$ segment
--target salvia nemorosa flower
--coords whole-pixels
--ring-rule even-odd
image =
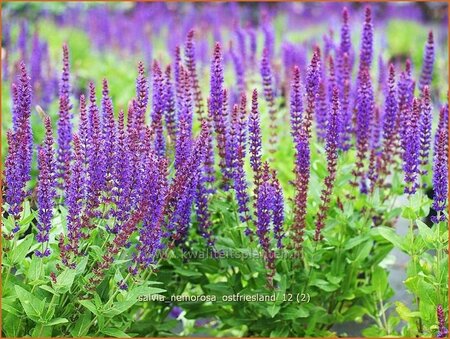
[[[113,104],[111,99],[109,95],[109,89],[107,79],[103,79],[103,86],[101,108],[102,113],[101,116],[101,122],[103,142],[102,149],[103,155],[105,162],[104,166],[105,172],[105,188],[109,200],[110,198],[112,189],[113,174],[114,155],[115,149],[114,149],[116,133],[116,129],[114,117]]]
[[[420,91],[423,93],[425,85],[426,86],[430,87],[432,80],[435,54],[434,47],[434,42],[433,33],[431,30],[428,35],[428,39],[425,48],[423,60],[422,69],[418,86]]]
[[[284,206],[284,202],[282,190],[277,178],[275,171],[271,171],[267,162],[262,165],[262,170],[261,179],[258,190],[258,194],[255,198],[256,233],[264,253],[264,258],[266,266],[269,286],[273,286],[273,279],[275,272],[275,252],[271,247],[270,233],[271,229],[278,248],[282,248],[282,240],[284,236],[283,228],[284,216],[283,212]]]
[[[446,324],[444,312],[442,305],[439,304],[437,307],[437,311],[438,329],[437,338],[447,338],[449,333],[448,329],[446,328]]]
[[[172,240],[173,245],[183,243],[187,235],[190,219],[191,208],[195,198],[197,186],[203,158],[206,153],[208,140],[207,136],[208,132],[206,124],[203,124],[201,132],[192,148],[190,155],[185,164],[177,173],[168,191],[167,198],[164,209],[163,215],[167,216],[165,227],[165,232]]]
[[[413,98],[413,108],[407,112],[407,123],[404,143],[405,147],[403,154],[403,168],[405,175],[405,193],[413,195],[418,187],[418,180],[420,157],[420,123],[421,101],[417,98]]]
[[[168,64],[164,73],[164,86],[163,84],[164,90],[164,116],[167,132],[172,142],[176,141],[176,127],[177,121],[176,117],[175,102],[174,90],[171,78],[171,68]]]
[[[247,62],[247,57],[246,38],[244,29],[236,24],[235,25],[235,32],[238,44],[237,43],[240,53],[240,57],[242,65],[245,66]]]
[[[178,170],[188,158],[191,151],[192,141],[192,120],[193,122],[192,113],[192,95],[190,83],[190,78],[184,67],[180,67],[180,71],[181,91],[182,91],[181,98],[180,109],[178,113],[178,119],[177,117],[178,124],[176,132],[175,157],[175,168]]]
[[[224,79],[223,74],[222,58],[221,47],[219,43],[216,43],[213,58],[211,64],[210,94],[209,103],[210,107],[208,108],[213,119],[213,124],[216,136],[218,153],[220,158],[219,165],[223,174],[224,185],[227,186],[227,182],[229,179],[229,175],[227,165],[229,162],[227,158],[228,153],[226,148],[227,132],[227,121],[226,117],[228,113],[228,108],[223,106],[228,102],[227,96],[227,92],[223,87],[223,83]]]
[[[70,100],[70,84],[69,79],[70,73],[69,54],[67,45],[63,44],[63,68],[59,91],[59,108],[58,131],[57,165],[57,170],[59,182],[59,188],[65,190],[69,181],[69,173],[72,154],[71,146],[72,138],[72,116],[70,111],[72,107]]]
[[[208,208],[209,204],[209,198],[211,191],[208,185],[210,185],[210,174],[208,171],[209,152],[212,145],[210,145],[210,139],[211,127],[208,121],[205,118],[202,122],[202,130],[204,131],[201,138],[205,138],[204,152],[202,155],[202,164],[198,174],[199,175],[197,187],[196,199],[197,217],[199,232],[207,241],[209,246],[214,246],[214,241],[212,235],[211,229],[212,224]]]
[[[346,80],[345,73],[351,73],[347,70],[345,70],[344,59],[345,53],[349,59],[350,55],[351,51],[352,53],[351,36],[349,24],[349,15],[348,10],[345,6],[342,13],[342,22],[340,38],[340,42],[339,49],[337,55],[337,82],[339,87],[340,93],[340,98],[343,95],[344,83]],[[348,66],[350,66],[350,62],[348,62]]]
[[[448,186],[448,126],[446,122],[448,118],[448,106],[444,106],[441,110],[439,125],[436,133],[434,145],[433,176],[433,186],[434,194],[432,207],[437,212],[437,216],[432,216],[432,222],[437,223],[446,220],[445,216],[442,212],[446,209]],[[441,113],[447,109],[447,114]]]
[[[370,7],[365,7],[365,20],[363,26],[360,51],[360,59],[359,72],[363,72],[363,69],[371,67],[373,50],[373,29],[372,20],[371,16],[372,16]]]
[[[31,177],[30,173],[32,158],[32,133],[30,120],[31,112],[31,104],[32,92],[30,80],[23,62],[19,64],[20,70],[20,74],[17,85],[13,86],[17,89],[13,91],[13,128],[7,132],[8,152],[5,162],[5,174],[6,188],[5,201],[9,206],[8,213],[17,221],[20,217],[22,210],[22,204],[27,195],[26,186]],[[16,223],[12,233],[19,231],[19,227]]]
[[[233,186],[235,191],[238,204],[238,209],[240,221],[244,223],[249,221],[251,218],[248,205],[250,199],[247,191],[248,187],[246,180],[246,175],[244,169],[244,161],[246,149],[246,136],[247,126],[246,122],[247,118],[246,109],[246,98],[244,93],[242,93],[240,105],[234,105],[232,113],[232,124],[230,132],[231,143],[230,148],[230,152],[233,154],[232,167]]]
[[[324,181],[325,186],[321,194],[321,204],[316,220],[315,226],[316,226],[314,238],[315,241],[320,241],[323,237],[321,232],[325,225],[326,216],[328,211],[333,188],[336,176],[337,166],[338,131],[339,107],[339,95],[337,87],[333,87],[333,98],[331,108],[329,114],[329,119],[327,127],[326,143],[327,165],[328,174]]]
[[[99,196],[104,186],[104,173],[105,167],[104,156],[101,133],[100,116],[99,110],[96,103],[95,85],[91,82],[89,85],[89,92],[88,121],[89,126],[87,138],[88,142],[87,141],[86,157],[88,165],[87,172],[88,172],[87,201],[89,206],[87,209],[89,212],[94,214],[94,211],[98,206],[100,202]]]
[[[387,176],[390,172],[389,167],[391,159],[392,159],[395,146],[396,138],[396,125],[398,110],[397,92],[396,88],[395,77],[395,69],[393,64],[390,64],[389,69],[389,73],[388,82],[386,88],[386,93],[383,124],[383,130],[382,134],[383,140],[382,165],[382,169],[383,175]]]
[[[145,70],[143,62],[138,62],[138,75],[136,81],[136,98],[134,110],[134,122],[136,127],[141,134],[145,123],[145,116],[147,108],[149,96],[149,87],[147,78],[145,74]]]
[[[195,45],[193,40],[194,36],[194,30],[190,30],[188,33],[185,45],[185,63],[188,71],[191,78],[192,89],[196,108],[196,112],[200,117],[204,113],[202,93],[199,84],[196,67],[195,50]]]
[[[420,119],[420,175],[423,177],[427,175],[428,171],[429,156],[431,140],[432,118],[432,111],[430,93],[429,86],[423,87],[421,112]],[[425,183],[423,182],[423,186],[425,187]]]
[[[85,204],[87,180],[85,165],[85,154],[79,137],[76,133],[73,137],[74,145],[74,157],[71,169],[70,181],[67,190],[67,194],[66,203],[68,212],[67,215],[67,232],[68,243],[61,252],[63,263],[68,264],[69,256],[70,252],[77,254],[79,249],[79,241],[86,236],[83,231],[83,213]]]
[[[409,59],[406,59],[405,71],[401,73],[398,83],[398,116],[396,126],[400,140],[400,144],[403,149],[405,148],[404,142],[405,138],[407,122],[406,123],[407,112],[412,109],[412,103],[414,94],[414,90],[415,84],[411,77],[411,63]]]
[[[260,184],[258,190],[258,194],[255,198],[256,233],[258,237],[260,245],[263,249],[265,262],[268,273],[269,285],[274,273],[275,265],[274,261],[275,257],[274,252],[270,247],[270,240],[269,235],[271,219],[271,211],[273,208],[273,189],[270,183],[270,176],[269,167],[266,161],[263,165]]]
[[[371,125],[374,113],[374,99],[372,85],[369,70],[365,67],[360,74],[359,79],[356,108],[356,139],[357,157],[354,170],[352,172],[355,178],[350,182],[354,187],[359,185],[358,179],[363,178],[364,168],[370,141],[371,131],[370,127]]]
[[[146,129],[146,133],[144,143],[147,150],[143,155],[142,163],[145,174],[142,183],[144,186],[142,200],[146,200],[145,205],[152,207],[143,216],[143,222],[139,232],[139,241],[136,246],[137,252],[134,256],[133,260],[137,267],[144,269],[156,261],[156,255],[158,251],[163,248],[163,234],[159,220],[163,211],[164,198],[167,193],[168,186],[167,175],[167,161],[165,158],[158,156],[155,152],[151,150],[152,136],[149,129]],[[132,272],[138,272],[135,268]]]
[[[293,71],[292,81],[290,95],[290,120],[292,131],[296,131],[295,134],[293,132],[294,142],[298,143],[297,142],[296,137],[298,136],[297,132],[301,129],[302,118],[303,114],[303,108],[301,87],[300,78],[300,71],[298,66],[294,66]]]
[[[49,236],[53,214],[54,201],[56,194],[56,182],[55,159],[53,145],[54,141],[53,139],[51,122],[50,117],[46,116],[44,121],[46,133],[44,143],[38,150],[38,171],[39,169],[37,194],[38,202],[38,211],[39,221],[37,225],[38,232],[36,236],[37,243],[42,243],[41,249],[35,251],[35,254],[40,257],[46,256],[50,255],[50,250],[47,246],[49,240]]]
[[[294,186],[296,191],[294,201],[294,206],[293,239],[294,245],[297,252],[302,249],[303,236],[306,225],[306,220],[307,198],[310,174],[310,151],[308,131],[308,127],[306,121],[302,121],[302,105],[300,93],[300,75],[297,67],[295,67],[291,91],[291,108],[290,112],[291,126],[291,133],[294,141],[296,153],[295,164],[294,170],[295,174]]]
[[[349,108],[350,104],[351,78],[351,72],[349,56],[347,53],[344,53],[342,57],[342,79],[338,81],[340,92],[341,114],[339,126],[339,145],[340,149],[344,150],[348,150],[350,148],[351,130],[351,124],[352,112]],[[339,84],[340,81],[343,84]]]
[[[275,151],[276,138],[277,134],[277,112],[275,104],[275,95],[273,87],[274,86],[272,72],[270,62],[270,57],[269,50],[265,49],[264,48],[261,62],[260,73],[261,73],[264,96],[268,106],[269,112],[270,123],[269,127],[270,131],[270,136],[269,141],[271,145],[271,152]]]
[[[320,50],[317,46],[313,54],[310,65],[308,67],[306,77],[305,95],[306,101],[305,114],[303,118],[304,119],[303,123],[306,134],[310,139],[311,135],[311,128],[316,106],[316,104],[321,75]]]
[[[151,118],[152,122],[152,130],[155,135],[154,147],[156,151],[159,156],[163,156],[165,153],[165,140],[163,128],[164,101],[164,89],[162,72],[158,62],[154,61],[152,69],[153,71],[153,89],[152,94],[153,94]]]

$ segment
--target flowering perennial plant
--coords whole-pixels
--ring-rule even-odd
[[[80,20],[100,62],[90,55],[87,63],[82,59],[81,46],[70,39],[62,47],[62,72],[57,81],[50,58],[56,43],[47,40],[41,17],[37,26],[24,20],[4,26],[5,60],[2,85],[11,100],[6,115],[2,233],[2,304],[3,334],[7,337],[141,337],[199,335],[234,337],[335,337],[349,334],[339,326],[368,320],[360,335],[371,337],[448,337],[448,251],[448,103],[439,90],[437,78],[446,71],[439,27],[424,35],[424,56],[398,54],[387,42],[392,36],[381,32],[392,19],[380,17],[381,6],[343,8],[339,3],[330,7],[341,25],[338,36],[331,30],[319,37],[280,40],[279,23],[298,27],[288,4],[250,8],[244,4],[199,4],[200,13],[191,10],[192,4],[135,3],[126,10],[97,3],[84,9],[70,6],[60,15],[46,15],[45,20],[66,29]],[[398,300],[387,276],[393,271],[391,250],[395,248],[409,255],[403,285],[409,299]],[[356,27],[361,27],[359,46],[352,39]],[[136,74],[130,78],[130,60],[135,62]],[[21,59],[14,68],[8,64],[15,55]],[[258,18],[249,17],[252,10],[258,11]],[[202,37],[204,29],[214,41]],[[110,57],[115,66],[107,68]],[[305,17],[315,16],[313,9]]]

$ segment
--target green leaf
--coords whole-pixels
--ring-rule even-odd
[[[382,268],[378,266],[376,266],[373,271],[372,280],[372,284],[375,288],[375,290],[379,293],[381,297],[383,296],[388,286],[388,282],[387,275],[386,271]]]
[[[6,335],[7,338],[16,338],[21,336],[19,332],[22,325],[22,323],[19,318],[14,315],[10,313],[7,313],[2,315],[2,330]]]
[[[121,330],[116,328],[105,328],[107,329],[102,329],[102,333],[108,336],[119,338],[129,338],[131,337]]]
[[[79,300],[79,303],[93,313],[93,314],[98,316],[99,314],[99,313],[95,305],[89,300]]]
[[[295,320],[299,318],[307,318],[310,314],[309,310],[305,308],[300,305],[293,305],[286,308],[286,309],[282,311],[282,315],[283,319],[288,320]]]
[[[44,268],[42,260],[43,259],[36,256],[33,256],[29,267],[27,276],[30,282],[35,281],[42,277],[44,273]]]
[[[409,309],[405,304],[399,301],[395,301],[396,308],[396,312],[397,312],[401,319],[409,323],[414,321],[416,318],[420,317],[420,312],[414,312]]]
[[[287,326],[281,326],[283,327],[278,327],[275,329],[271,331],[270,336],[272,338],[280,338],[287,337],[289,334],[289,327]]]
[[[89,330],[91,321],[91,313],[87,311],[79,317],[73,328],[70,333],[71,333],[72,337],[85,337],[87,334]]]
[[[58,275],[56,283],[54,286],[55,290],[61,293],[65,293],[69,291],[74,281],[75,276],[76,274],[76,270],[68,268],[67,268],[59,275]]]
[[[267,311],[270,317],[273,318],[277,315],[281,308],[280,306],[274,303],[267,307]]]
[[[10,254],[10,260],[13,265],[16,264],[21,263],[25,258],[28,253],[33,242],[33,235],[30,234],[17,245],[14,249],[9,252]]]
[[[426,243],[430,244],[434,244],[434,243],[437,239],[436,240],[435,234],[426,224],[421,221],[422,220],[417,219],[416,222],[418,228],[419,234]]]
[[[388,241],[392,243],[396,248],[400,249],[405,252],[407,251],[407,248],[405,244],[403,239],[396,233],[394,229],[382,226],[380,226],[376,228],[376,229],[380,235]]]
[[[44,312],[45,306],[45,300],[40,299],[23,288],[17,285],[16,284],[15,289],[16,293],[23,308],[28,317],[34,321],[37,322],[41,321]]]
[[[325,280],[321,279],[314,279],[310,284],[311,286],[315,286],[327,292],[331,292],[336,290],[340,287]]]
[[[51,322],[46,323],[46,326],[53,326],[66,323],[69,322],[68,319],[64,318],[57,318],[50,321]]]

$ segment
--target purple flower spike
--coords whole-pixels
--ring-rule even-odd
[[[310,64],[308,67],[306,78],[306,86],[305,90],[306,94],[306,106],[304,120],[303,124],[308,138],[312,137],[311,136],[311,128],[315,110],[319,87],[321,70],[320,57],[320,49],[316,47]]]
[[[284,231],[283,227],[284,219],[284,201],[283,192],[279,182],[276,176],[276,172],[272,170],[271,177],[271,183],[273,191],[273,204],[272,208],[273,216],[273,227],[274,237],[277,242],[277,248],[281,249],[283,247],[282,240],[284,237]]]
[[[103,81],[102,102],[102,118],[103,152],[103,156],[105,160],[104,169],[105,167],[105,176],[106,190],[108,194],[109,198],[113,189],[112,185],[114,158],[114,147],[116,134],[116,130],[114,117],[113,104],[109,94],[108,82],[105,78]]]
[[[38,149],[38,167],[39,171],[37,192],[39,221],[37,225],[38,232],[36,238],[37,242],[42,243],[42,248],[36,252],[36,255],[42,257],[50,254],[48,247],[49,235],[51,228],[51,224],[53,216],[54,201],[56,194],[56,184],[55,159],[53,145],[54,141],[53,139],[51,121],[49,116],[46,116],[44,121],[46,133],[44,144]]]
[[[419,89],[423,94],[425,86],[430,87],[432,80],[434,63],[435,53],[434,44],[433,31],[429,31],[427,43],[425,47],[422,69],[419,82]]]
[[[167,131],[170,138],[174,143],[176,136],[176,125],[177,123],[175,109],[175,102],[174,91],[172,82],[171,77],[171,68],[169,64],[166,68],[164,75],[164,117]]]
[[[72,154],[71,146],[72,138],[72,116],[70,112],[72,106],[70,102],[70,85],[69,78],[70,74],[69,55],[67,44],[63,44],[63,69],[59,92],[59,109],[58,132],[57,164],[58,182],[59,188],[65,191],[67,189],[67,185],[69,181],[70,171],[70,165]]]
[[[196,67],[195,50],[195,45],[193,40],[194,38],[194,30],[192,30],[188,33],[185,45],[185,61],[187,69],[190,75],[196,109],[196,113],[200,116],[202,116],[204,112],[203,101],[201,90],[198,79]]]
[[[67,200],[66,200],[68,211],[67,218],[68,240],[69,240],[68,249],[75,254],[78,254],[79,243],[80,239],[85,237],[82,231],[82,220],[83,218],[82,213],[85,202],[87,180],[85,166],[85,154],[80,142],[80,140],[77,134],[75,134],[73,139],[74,143],[74,160],[71,169],[71,176],[68,188]],[[64,261],[65,256],[67,256],[67,253],[61,253]]]
[[[149,91],[149,87],[147,78],[145,72],[144,64],[141,62],[139,62],[138,67],[138,76],[136,80],[136,100],[134,110],[134,122],[136,127],[140,133],[143,133],[143,130],[145,122],[145,117],[148,103]]]
[[[421,167],[420,174],[423,178],[428,173],[427,168],[429,161],[429,157],[431,140],[432,118],[432,110],[430,93],[428,85],[423,88],[422,100],[422,104],[420,120],[420,163]],[[423,181],[423,188],[426,185]]]
[[[152,120],[152,129],[155,134],[155,150],[159,156],[165,156],[165,139],[163,129],[164,98],[164,94],[163,79],[161,70],[159,65],[157,61],[154,61],[152,69],[153,69],[153,89],[152,112],[151,116]]]
[[[245,94],[241,94],[241,101],[239,107],[235,104],[232,114],[232,129],[230,130],[230,134],[232,141],[230,152],[234,154],[232,166],[233,170],[233,175],[234,189],[236,193],[236,197],[238,202],[238,209],[240,221],[244,223],[248,222],[251,218],[248,206],[250,199],[247,190],[248,188],[246,180],[246,175],[244,169],[244,163],[246,144],[246,132],[247,128],[246,121],[246,99]]]
[[[298,253],[302,247],[304,230],[306,226],[307,195],[310,175],[310,153],[309,138],[307,130],[309,122],[302,120],[302,112],[303,110],[300,92],[300,75],[298,67],[294,67],[294,72],[291,91],[291,107],[290,111],[291,131],[295,146],[296,152],[295,169],[294,167],[295,177],[294,185],[296,190],[295,199],[294,217],[293,228],[294,232],[293,239],[295,248]],[[311,103],[308,100],[308,105]]]
[[[19,82],[13,86],[13,129],[7,132],[8,154],[5,161],[5,176],[6,188],[5,201],[9,206],[8,213],[14,217],[15,221],[19,220],[22,209],[22,204],[27,195],[26,186],[31,177],[30,173],[32,158],[32,133],[30,120],[31,112],[31,103],[32,93],[30,80],[23,62],[19,64],[20,70]],[[19,231],[19,227],[17,223],[13,230],[13,234]]]
[[[324,181],[326,187],[322,190],[321,197],[321,204],[316,220],[316,226],[314,238],[315,241],[319,241],[323,239],[321,232],[324,227],[328,209],[336,176],[337,164],[337,159],[338,155],[337,151],[338,143],[338,131],[339,105],[338,91],[337,87],[333,87],[333,95],[332,106],[329,115],[329,122],[327,128],[326,142],[327,164],[328,174]]]
[[[393,156],[393,152],[395,148],[396,138],[396,125],[398,110],[397,92],[395,84],[395,69],[393,64],[390,64],[389,69],[389,76],[387,86],[387,92],[385,100],[383,131],[382,133],[383,137],[382,168],[383,173],[386,177],[390,172],[389,168],[390,162]]]
[[[448,329],[446,328],[446,324],[444,312],[442,305],[439,304],[437,307],[437,311],[438,329],[437,338],[447,338],[449,333]]]
[[[433,187],[434,191],[433,204],[433,208],[438,214],[431,219],[435,223],[445,221],[446,217],[442,212],[446,210],[446,203],[448,191],[448,127],[447,123],[448,115],[448,106],[444,106],[441,111],[439,124],[435,138],[434,150],[433,173]]]
[[[356,122],[357,128],[356,132],[357,154],[356,167],[352,172],[356,179],[351,181],[352,186],[358,187],[359,183],[358,179],[363,179],[364,168],[368,150],[371,132],[370,128],[374,113],[374,98],[370,75],[368,69],[364,68],[362,71],[358,80],[359,84],[357,99],[357,113]]]
[[[421,103],[419,99],[415,98],[414,97],[412,110],[408,111],[407,120],[406,133],[404,142],[405,148],[403,154],[403,168],[405,175],[405,193],[410,195],[415,193],[418,186],[419,163],[420,163],[419,155],[420,151],[420,119]]]
[[[371,16],[372,16],[370,7],[365,7],[365,21],[363,25],[363,29],[361,42],[360,55],[360,59],[359,72],[366,68],[370,69],[372,61],[373,47],[373,29],[372,20]]]
[[[271,67],[270,63],[269,52],[267,49],[264,49],[261,64],[261,68],[260,70],[262,78],[262,82],[264,91],[264,96],[266,100],[269,109],[270,125],[269,127],[271,132],[269,141],[271,145],[270,151],[274,153],[276,145],[277,125],[277,111],[275,105],[275,95],[273,87],[273,79]]]

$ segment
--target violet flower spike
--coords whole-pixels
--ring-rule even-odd
[[[432,118],[432,110],[430,93],[428,85],[423,88],[422,99],[422,103],[420,119],[420,174],[422,177],[422,179],[426,176],[428,172],[427,168],[429,163],[429,157],[431,140]],[[423,179],[422,186],[425,189],[426,185]]]
[[[447,338],[449,333],[448,329],[446,328],[446,324],[444,312],[442,305],[439,304],[437,307],[437,311],[438,329],[437,338]]]
[[[63,44],[63,68],[59,91],[59,108],[58,131],[57,165],[58,183],[59,188],[64,191],[67,189],[67,184],[69,181],[70,164],[72,156],[71,144],[72,140],[72,116],[70,112],[72,108],[70,100],[70,73],[69,54],[67,45]]]
[[[434,40],[433,33],[431,30],[428,35],[427,44],[426,42],[425,48],[422,66],[422,69],[419,82],[419,89],[421,93],[424,93],[425,86],[431,87],[433,72],[435,55]]]
[[[447,220],[443,212],[446,210],[448,187],[448,129],[445,123],[440,123],[435,138],[433,168],[433,185],[434,195],[432,208],[437,212],[437,216],[432,216],[432,222],[437,223]],[[447,118],[445,114],[441,114],[442,117]],[[445,109],[445,105],[444,107],[441,111]]]
[[[38,221],[37,226],[38,232],[36,236],[37,242],[42,244],[40,250],[36,250],[35,254],[40,257],[49,256],[51,251],[48,247],[49,235],[52,224],[54,202],[56,195],[56,187],[57,183],[56,179],[55,162],[55,158],[53,146],[54,142],[52,132],[52,127],[50,117],[46,115],[44,122],[46,134],[44,143],[38,150],[38,170],[39,168],[37,195],[38,203]]]
[[[19,64],[20,70],[19,82],[13,86],[13,129],[7,132],[8,153],[5,162],[5,176],[6,188],[5,201],[9,206],[8,213],[13,216],[16,223],[11,233],[17,233],[20,229],[17,222],[20,218],[23,203],[28,194],[26,188],[27,182],[32,178],[30,173],[32,158],[32,133],[30,120],[31,112],[31,104],[32,92],[30,80],[23,62]]]
[[[321,204],[316,220],[316,226],[314,238],[315,241],[319,241],[323,239],[321,232],[325,225],[325,222],[331,198],[337,170],[337,161],[338,155],[337,151],[338,143],[338,128],[339,106],[338,91],[337,87],[333,87],[333,101],[329,116],[329,122],[327,128],[326,144],[327,162],[327,166],[328,174],[324,181],[326,187],[322,190],[321,197]]]
[[[403,168],[405,176],[405,193],[410,195],[415,193],[419,185],[418,181],[420,158],[419,159],[420,147],[420,116],[421,104],[420,99],[414,98],[412,110],[409,111],[407,117],[408,121],[404,143],[406,146],[403,153]]]

